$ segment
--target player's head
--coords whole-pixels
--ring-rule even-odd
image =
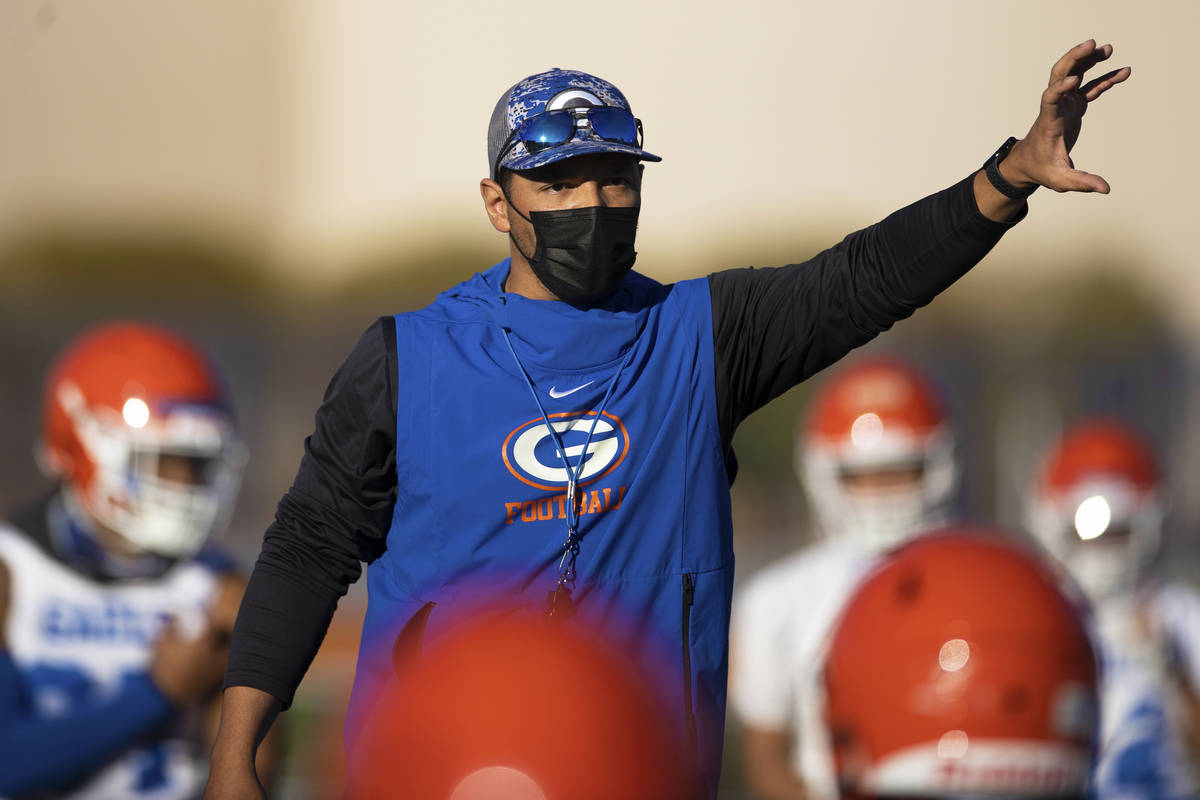
[[[609,800],[680,800],[696,797],[678,738],[645,677],[634,670],[627,657],[582,623],[521,612],[494,613],[458,626],[396,659],[396,691],[381,696],[351,751],[349,799],[403,798],[407,800]]]
[[[1031,495],[1028,524],[1044,546],[1060,560],[1094,599],[1132,589],[1140,570],[1154,558],[1160,543],[1163,506],[1159,473],[1154,457],[1142,437],[1127,425],[1113,420],[1097,419],[1082,422],[1066,430],[1044,456]]]
[[[104,545],[119,551],[151,553],[173,559],[192,555],[228,518],[240,482],[243,453],[223,387],[209,362],[192,344],[172,333],[143,324],[113,323],[90,329],[71,342],[52,365],[44,390],[41,461],[50,474],[61,481],[69,508],[84,518]]]
[[[523,78],[503,93],[494,108],[488,128],[488,161],[491,179],[499,180],[503,170],[522,172],[579,156],[606,153],[624,154],[638,160],[661,161],[660,157],[641,149],[642,127],[624,95],[615,85],[599,77],[575,70],[553,69]]]
[[[826,719],[843,797],[961,798],[966,797],[1083,797],[1090,771],[1097,707],[1097,667],[1080,606],[1062,589],[1060,577],[1036,552],[989,530],[957,530],[921,536],[894,551],[856,588],[833,632],[825,665]]]
[[[846,538],[872,550],[884,549],[915,533],[946,521],[957,477],[953,438],[941,398],[929,379],[909,365],[890,359],[877,358],[863,361],[838,371],[820,387],[796,443],[796,469],[811,501],[819,525],[827,535]]]

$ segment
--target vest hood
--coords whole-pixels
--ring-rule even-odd
[[[662,297],[665,287],[655,281],[631,270],[614,294],[599,304],[585,308],[558,301],[532,299],[502,290],[512,264],[507,258],[492,267],[445,291],[422,313],[431,314],[449,322],[490,324],[507,330],[523,363],[535,364],[543,368],[571,371],[592,368],[622,358],[645,325],[650,307]]]

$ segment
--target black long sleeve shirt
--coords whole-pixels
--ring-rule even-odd
[[[774,268],[725,270],[708,275],[712,303],[716,398],[726,464],[734,464],[731,443],[737,425],[749,414],[925,305],[978,262],[1025,213],[1006,223],[991,222],[977,209],[971,177],[896,212],[803,263]],[[248,685],[273,695],[287,706],[323,638],[339,598],[360,575],[362,562],[370,562],[384,552],[399,480],[395,466],[397,371],[394,319],[383,316],[368,328],[328,385],[294,483],[281,500],[247,588],[235,628],[225,686]]]

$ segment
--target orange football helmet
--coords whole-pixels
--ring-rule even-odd
[[[423,646],[420,655],[398,658],[395,689],[378,700],[353,748],[346,797],[356,800],[396,798],[411,800],[688,800],[697,796],[693,775],[682,755],[682,740],[668,723],[647,681],[620,651],[609,646],[598,633],[579,622],[510,610],[468,621]]]
[[[990,796],[1082,797],[1089,774],[1096,721],[1097,666],[1082,610],[1061,577],[1039,554],[989,530],[958,528],[918,537],[892,552],[867,576],[849,600],[833,632],[824,669],[827,719],[842,795],[923,797]]]
[[[62,481],[67,504],[116,533],[136,549],[176,559],[192,554],[228,519],[239,484],[244,456],[224,390],[210,364],[194,346],[172,333],[146,325],[122,322],[103,325],[88,331],[72,341],[52,366],[45,387],[40,461],[50,475]],[[184,469],[168,470],[168,456]]]
[[[852,537],[872,550],[881,550],[912,534],[945,522],[957,477],[953,438],[939,394],[927,378],[911,367],[896,360],[876,358],[843,369],[823,385],[814,400],[804,428],[796,443],[796,467],[822,529],[829,535]],[[874,487],[855,487],[854,478],[892,472],[902,478]]]
[[[1029,525],[1042,544],[1062,562],[1094,599],[1131,589],[1140,571],[1153,559],[1159,548],[1163,515],[1159,470],[1148,446],[1131,427],[1113,420],[1091,419],[1069,428],[1046,454],[1034,486],[1029,512]]]

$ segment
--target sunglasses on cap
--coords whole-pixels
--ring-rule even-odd
[[[643,138],[642,122],[625,109],[607,106],[583,106],[573,108],[549,111],[534,115],[524,119],[505,141],[499,152],[492,174],[498,174],[501,163],[518,142],[524,145],[528,153],[532,155],[569,142],[582,132],[603,140],[641,147]]]

